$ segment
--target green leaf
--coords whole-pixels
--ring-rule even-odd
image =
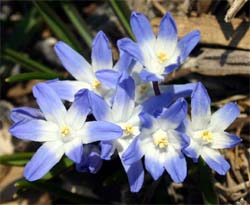
[[[5,79],[6,82],[11,83],[17,82],[30,80],[35,79],[46,79],[46,80],[58,78],[58,75],[56,74],[48,73],[34,72],[30,72],[28,73],[24,73],[12,76]]]
[[[80,52],[83,52],[82,48],[78,45],[81,45],[78,41],[74,35],[56,13],[58,13],[52,9],[52,8],[48,5],[54,2],[49,2],[48,4],[43,1],[34,1],[33,0],[34,4],[42,16],[51,29],[59,39],[63,41],[68,44],[75,49]]]
[[[0,164],[4,165],[15,166],[23,166],[30,160],[34,153],[32,152],[27,152],[23,153],[18,153],[5,155],[1,155],[0,158]]]
[[[86,22],[84,20],[79,12],[74,5],[68,2],[61,2],[62,7],[64,10],[66,14],[79,34],[84,40],[90,49],[91,47],[92,40],[93,36],[91,34],[91,32],[88,27]]]
[[[132,37],[133,41],[135,39],[132,31],[130,25],[130,16],[131,10],[130,12],[129,6],[128,6],[126,1],[116,0],[109,0],[109,2],[113,10],[117,16],[124,29],[131,39]]]
[[[215,191],[214,186],[214,179],[210,169],[202,159],[200,159],[199,162],[199,175],[200,179],[199,182],[199,187],[202,193],[204,204],[210,205],[215,204],[219,204],[218,197]]]
[[[31,71],[36,71],[49,73],[57,76],[58,74],[50,69],[49,67],[45,66],[42,64],[38,62],[31,59],[24,54],[13,50],[9,48],[5,48],[1,56],[3,59],[8,60],[12,62],[20,64],[23,67]]]
[[[92,198],[87,196],[83,196],[78,194],[75,194],[61,188],[61,186],[56,185],[50,182],[42,180],[34,181],[36,182],[30,182],[25,180],[21,180],[17,182],[16,181],[15,186],[18,188],[25,188],[23,189],[32,188],[40,191],[47,192],[48,192],[56,196],[70,201],[76,203],[81,204],[85,204],[94,203],[103,204],[104,202],[100,200]]]

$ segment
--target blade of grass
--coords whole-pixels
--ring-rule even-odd
[[[15,166],[23,166],[30,160],[34,153],[32,152],[26,152],[24,153],[19,153],[4,155],[0,156],[0,164],[4,165]]]
[[[49,2],[48,4],[43,1],[34,1],[33,0],[34,4],[44,19],[51,29],[59,39],[63,41],[68,44],[75,49],[80,52],[83,52],[82,48],[79,46],[80,44],[74,35],[56,13],[49,5]]]
[[[21,180],[17,182],[16,181],[15,186],[18,188],[25,188],[23,189],[32,188],[40,191],[47,192],[48,192],[56,196],[70,201],[75,203],[82,204],[96,203],[101,204],[103,203],[103,201],[89,197],[80,195],[79,194],[75,194],[61,188],[61,186],[56,185],[50,182],[42,180],[34,181],[36,182],[30,182],[25,180]]]
[[[9,48],[5,48],[1,56],[3,59],[11,61],[15,63],[22,64],[20,65],[27,69],[32,71],[36,71],[49,73],[55,75],[57,75],[57,73],[53,71],[48,67],[38,62],[31,59],[24,54],[13,50]]]
[[[130,12],[129,6],[128,6],[126,1],[114,0],[109,0],[109,2],[114,12],[118,18],[124,29],[129,37],[135,40],[133,33],[130,26],[130,16],[131,10]]]
[[[76,30],[77,30],[79,34],[84,40],[88,46],[90,49],[91,47],[92,40],[93,36],[91,34],[91,32],[88,27],[86,22],[84,20],[79,12],[74,5],[68,2],[61,2],[61,5],[66,14],[74,26]]]
[[[48,73],[34,72],[30,72],[28,73],[24,73],[12,76],[9,77],[5,79],[6,82],[11,83],[17,82],[30,80],[35,79],[44,79],[46,80],[58,78],[58,75],[56,74]]]
[[[202,193],[204,204],[211,205],[215,204],[219,204],[218,198],[214,188],[214,180],[210,169],[202,159],[200,159],[199,162],[199,170],[200,174],[199,175],[200,179],[199,182],[200,182],[199,186]]]

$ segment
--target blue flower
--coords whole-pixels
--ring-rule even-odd
[[[24,109],[23,108],[15,109],[11,117],[17,120],[16,121],[9,130],[11,134],[21,139],[40,142],[44,142],[26,166],[24,172],[24,176],[31,181],[39,179],[47,173],[61,158],[64,154],[73,161],[77,163],[80,163],[83,150],[82,144],[86,144],[104,139],[111,140],[120,137],[122,133],[120,127],[111,123],[100,121],[96,122],[85,122],[86,118],[90,111],[87,90],[82,90],[77,93],[74,101],[70,108],[66,110],[62,102],[54,91],[45,83],[40,83],[33,87],[33,94],[42,112],[42,114],[36,110]]]
[[[100,151],[97,145],[91,144],[86,144],[88,145],[84,145],[83,152],[80,163],[76,164],[76,170],[79,172],[89,172],[93,174],[97,173],[100,169],[102,165],[102,160],[100,155],[101,155]]]
[[[55,51],[60,60],[65,68],[76,80],[62,80],[64,81],[57,80],[47,81],[48,85],[55,90],[55,92],[59,95],[61,99],[72,101],[74,100],[74,96],[79,90],[84,88],[94,92],[99,95],[105,98],[109,96],[111,89],[115,89],[117,81],[118,75],[117,70],[120,69],[116,65],[113,70],[112,51],[109,44],[109,41],[104,33],[101,31],[97,33],[97,34],[93,41],[92,46],[92,56],[91,54],[92,63],[91,65],[77,52],[70,47],[66,44],[62,42],[58,42],[55,46]]]
[[[134,97],[135,85],[133,79],[124,71],[119,78],[117,88],[112,101],[111,107],[102,99],[98,96],[90,92],[90,103],[92,106],[92,112],[97,120],[104,120],[115,124],[121,127],[123,134],[120,138],[110,141],[108,139],[101,142],[102,151],[101,156],[104,159],[109,160],[116,149],[120,158],[124,152],[133,140],[140,132],[140,121],[139,114],[143,107],[135,105]],[[125,165],[121,159],[121,161],[123,166],[128,176],[131,191],[135,192],[139,191],[143,183],[144,177],[144,173],[142,164],[140,160],[136,161],[129,165]]]
[[[196,46],[200,39],[200,35],[199,31],[195,31],[191,32],[178,41],[177,30],[175,22],[173,18],[170,13],[166,13],[166,14],[161,21],[157,38],[155,36],[148,20],[142,13],[132,12],[130,23],[134,34],[136,38],[137,43],[134,43],[131,39],[125,38],[118,41],[118,45],[120,49],[129,54],[134,58],[140,62],[144,67],[140,74],[141,78],[146,81],[164,81],[164,76],[172,72],[172,71],[180,66],[188,56],[194,47]]]
[[[225,105],[217,111],[211,115],[210,104],[210,99],[206,90],[202,84],[198,83],[191,97],[191,116],[192,114],[191,120],[187,120],[186,130],[187,134],[190,138],[190,144],[184,151],[187,156],[191,157],[195,161],[197,161],[200,155],[211,169],[215,170],[219,174],[224,175],[229,170],[230,166],[226,160],[222,157],[217,149],[232,148],[242,141],[238,136],[228,133],[224,131],[237,117],[240,113],[238,106],[234,103],[229,103]]]
[[[181,151],[189,144],[189,140],[187,136],[182,133],[178,131],[178,128],[186,116],[187,108],[186,101],[180,98],[173,104],[167,109],[166,109],[156,118],[146,113],[141,114],[142,126],[142,130],[139,136],[136,137],[122,157],[125,164],[130,164],[141,159],[144,155],[145,162],[145,166],[147,170],[152,176],[156,181],[163,173],[165,169],[174,181],[178,183],[182,182],[185,178],[187,173],[186,162],[185,158]]]

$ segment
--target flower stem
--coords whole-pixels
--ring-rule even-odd
[[[156,96],[161,95],[160,88],[159,90],[159,85],[157,81],[154,81],[152,82],[153,86],[154,92]]]

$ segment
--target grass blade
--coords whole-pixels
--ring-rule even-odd
[[[79,34],[84,40],[88,46],[90,49],[91,47],[92,40],[93,36],[91,34],[91,32],[88,27],[86,22],[85,22],[80,14],[74,5],[68,2],[62,2],[61,4],[66,14],[74,26],[76,30],[77,30]]]
[[[130,12],[129,6],[128,6],[126,1],[113,0],[109,0],[109,2],[114,12],[117,16],[123,27],[129,37],[133,39],[133,40],[135,39],[132,31],[130,25],[130,16],[131,10]]]
[[[0,156],[0,164],[4,165],[15,166],[23,166],[30,160],[34,153],[32,152],[26,152],[24,153],[19,153],[4,155]]]

